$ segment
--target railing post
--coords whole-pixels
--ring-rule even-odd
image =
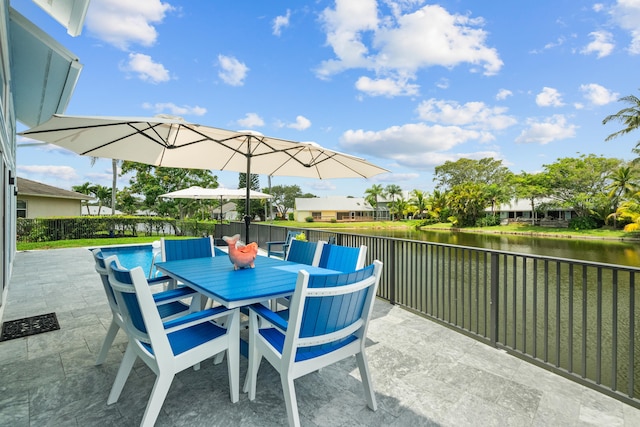
[[[490,325],[489,336],[491,344],[495,347],[498,339],[499,331],[498,315],[499,311],[499,254],[495,253],[491,253],[490,290]]]
[[[389,251],[389,259],[392,261],[386,264],[389,269],[389,273],[388,277],[390,278],[389,291],[389,296],[391,305],[396,305],[396,273],[395,250],[396,240],[390,239],[386,241],[390,244]]]

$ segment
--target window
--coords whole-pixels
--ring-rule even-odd
[[[312,216],[314,220],[320,220],[322,216],[321,217],[321,212],[312,212]]]
[[[27,202],[24,200],[17,200],[17,217],[20,218],[26,218],[27,216]]]

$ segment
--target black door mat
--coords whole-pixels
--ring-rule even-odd
[[[61,329],[60,327],[55,313],[49,313],[47,314],[40,315],[9,321],[3,322],[2,329],[2,333],[0,337],[0,342],[9,340]]]

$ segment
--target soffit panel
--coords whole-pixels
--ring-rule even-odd
[[[82,67],[77,57],[17,12],[11,8],[10,17],[11,71],[16,119],[29,126],[33,127],[47,120],[54,114],[60,114],[64,113],[76,84]]]

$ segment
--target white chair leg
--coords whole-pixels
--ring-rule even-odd
[[[129,342],[115,379],[107,401],[108,405],[115,403],[118,399],[126,382],[137,356],[130,343]]]
[[[248,366],[248,370],[246,376],[243,391],[248,394],[248,397],[251,401],[255,399],[257,383],[257,376],[261,361],[262,357],[255,349],[253,344],[252,346],[253,337],[251,337],[249,345]]]
[[[286,408],[288,416],[289,426],[299,427],[300,423],[298,410],[296,397],[295,393],[294,380],[292,379],[288,379],[281,375],[281,380]]]
[[[219,353],[214,357],[214,365],[216,365],[220,364],[223,360],[226,352],[224,351],[223,351]]]
[[[256,349],[256,343],[258,331],[258,320],[256,314],[250,314],[249,324],[250,322],[248,350],[248,367],[243,388],[243,392],[248,393],[249,400],[255,400],[256,390],[257,375],[262,357]]]
[[[141,426],[154,426],[156,420],[162,407],[174,377],[174,373],[168,374],[164,374],[160,373],[157,378],[151,393],[141,424]]]
[[[227,318],[227,324],[229,344],[227,351],[227,360],[229,380],[231,402],[234,403],[238,402],[239,398],[239,362],[240,354],[239,309],[235,309]]]
[[[356,354],[356,358],[364,388],[366,398],[368,407],[375,412],[377,409],[377,404],[370,374],[368,367],[368,362],[364,351],[359,352],[361,353]]]
[[[96,366],[103,364],[106,359],[108,352],[112,345],[114,341],[118,331],[120,328],[118,324],[113,319],[109,328],[101,349],[97,359],[95,363]]]

